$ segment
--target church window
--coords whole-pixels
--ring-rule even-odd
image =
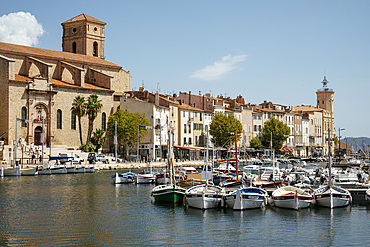
[[[76,53],[76,42],[73,42],[72,45],[72,52],[75,53]]]
[[[25,120],[27,119],[27,109],[26,107],[22,107],[21,114],[21,118]],[[26,127],[26,122],[21,121],[23,122],[21,122],[21,127]]]
[[[74,34],[77,30],[76,28],[73,28],[73,29]]]
[[[72,111],[71,114],[71,128],[72,130],[76,130],[76,116],[74,111]]]
[[[59,108],[57,111],[57,129],[62,129],[62,112]]]
[[[106,128],[106,114],[104,113],[102,113],[102,128],[105,132]]]
[[[93,56],[98,56],[98,44],[99,43],[95,42],[93,44]]]

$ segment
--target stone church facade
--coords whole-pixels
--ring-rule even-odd
[[[69,147],[80,147],[78,120],[71,111],[72,104],[76,96],[87,98],[92,94],[97,94],[102,103],[103,107],[94,122],[94,129],[106,129],[108,117],[114,113],[119,104],[119,98],[122,92],[130,91],[130,82],[131,78],[130,71],[126,71],[120,66],[106,60],[104,56],[104,42],[105,38],[104,31],[105,23],[85,14],[82,14],[62,23],[63,31],[63,51],[57,51],[11,44],[0,42],[0,135],[5,145],[11,145],[17,139],[24,139],[27,144],[33,143],[37,146],[41,144],[41,132],[45,135],[44,142],[46,146],[65,145]],[[88,121],[87,116],[83,116],[82,123],[83,142],[85,143],[87,138]],[[16,118],[30,120],[29,122],[16,121]]]

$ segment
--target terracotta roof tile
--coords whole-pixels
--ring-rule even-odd
[[[79,86],[74,84],[74,81],[61,81],[56,79],[52,79],[52,84],[58,86],[63,86],[75,88],[88,89],[100,90],[105,91],[109,91],[113,92],[112,90],[94,85],[90,83],[86,83],[85,81],[84,87]],[[15,80],[11,80],[13,81],[20,82],[27,82],[33,80],[31,77],[29,77],[21,75],[16,74],[15,76]]]
[[[62,23],[62,25],[64,24],[80,21],[86,21],[95,22],[101,24],[106,25],[106,23],[95,18],[88,15],[84,13],[81,14],[73,18]]]
[[[33,47],[0,42],[0,54],[4,54],[6,57],[6,54],[12,54],[35,57],[36,58],[56,60],[62,60],[68,62],[80,64],[89,64],[97,66],[108,67],[112,68],[121,69],[122,67],[118,65],[113,63],[97,57],[78,54],[66,52],[58,51],[51,50]]]

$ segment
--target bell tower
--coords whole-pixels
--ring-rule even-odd
[[[66,21],[61,24],[63,28],[62,47],[63,52],[69,52],[79,54],[98,57],[104,59],[105,59],[104,52],[105,33],[104,30],[106,23],[99,20],[83,13],[71,19]]]
[[[330,112],[334,113],[334,90],[330,88],[328,88],[327,84],[329,83],[326,78],[326,76],[324,76],[324,78],[322,82],[321,82],[323,85],[324,86],[316,91],[317,99],[317,107],[323,109],[328,110],[326,111]]]

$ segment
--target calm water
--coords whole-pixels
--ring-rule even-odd
[[[269,207],[241,212],[221,209],[203,211],[189,208],[153,204],[150,192],[154,185],[136,185],[132,184],[112,185],[110,177],[115,171],[102,171],[94,174],[76,174],[28,177],[6,177],[0,179],[0,246],[17,245],[60,246],[91,246],[158,245],[162,246],[177,245],[183,246],[196,245],[258,246],[265,245],[318,246],[351,246],[368,245],[370,241],[369,227],[370,205],[364,202],[347,207],[333,210],[322,208],[315,208],[296,211]]]

